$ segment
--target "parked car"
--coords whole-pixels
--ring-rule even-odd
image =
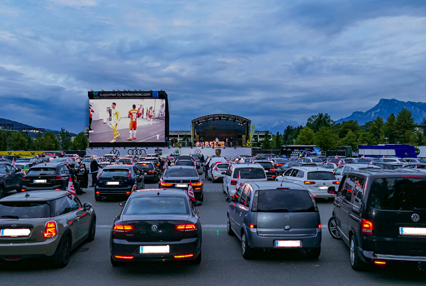
[[[150,189],[132,193],[114,222],[110,240],[111,262],[113,266],[119,266],[125,263],[141,261],[190,261],[194,264],[201,264],[202,229],[197,210],[193,207],[186,193],[170,189]],[[196,207],[202,204],[198,201]]]
[[[263,160],[255,160],[254,163],[260,164],[264,169],[268,180],[275,180],[277,176],[276,168],[274,167],[272,162],[271,161]]]
[[[121,157],[123,158],[119,158],[117,162],[118,165],[132,165],[133,163],[133,158]]]
[[[70,257],[71,251],[85,241],[93,241],[96,233],[96,213],[89,203],[82,205],[79,199],[65,191],[41,191],[34,193],[20,193],[9,196],[0,200],[0,260],[8,262],[21,260],[29,258],[40,258],[47,257],[51,259],[57,267],[63,267],[68,264]]]
[[[322,166],[324,162],[323,161],[322,159],[315,157],[307,157],[303,158],[299,158],[296,162],[303,163],[312,163],[317,165],[318,166]]]
[[[242,184],[247,182],[258,181],[267,181],[267,177],[264,168],[259,164],[231,164],[227,170],[224,177],[222,187],[223,192],[227,194],[228,196],[232,196],[236,193],[237,189],[238,178],[240,177],[240,183]]]
[[[134,190],[146,188],[145,187],[144,177],[141,173],[135,166],[129,165],[111,165],[103,168],[98,174],[95,186],[95,201],[101,201],[102,197],[125,196],[129,196]]]
[[[293,167],[298,167],[296,166],[305,167],[317,167],[317,165],[313,163],[302,163],[293,161],[289,161],[289,162],[283,164],[283,165],[276,167],[277,177],[280,176],[282,176],[284,172]]]
[[[407,163],[404,159],[400,158],[386,158],[381,160],[386,163],[393,163],[404,166],[408,164]]]
[[[426,261],[425,251],[426,247],[426,174],[407,172],[400,169],[393,171],[354,171],[345,174],[339,187],[334,204],[332,215],[328,225],[330,233],[334,239],[342,239],[350,248],[349,255],[351,267],[355,270],[363,270],[374,266],[401,263],[417,265]]]
[[[212,181],[213,184],[219,180],[223,180],[224,177],[227,169],[228,169],[229,165],[229,163],[227,162],[214,162],[207,172],[207,179]]]
[[[204,199],[203,187],[203,183],[199,176],[198,172],[195,168],[188,166],[171,166],[164,172],[161,178],[159,185],[160,188],[172,188],[184,190],[188,190],[189,185],[190,183],[193,188],[195,199],[202,202]]]
[[[15,163],[26,164],[30,165],[31,166],[36,165],[42,162],[39,158],[33,157],[21,157],[17,159],[16,158]]]
[[[145,182],[150,181],[157,183],[158,183],[159,180],[161,176],[161,173],[158,168],[157,169],[153,162],[149,161],[141,161],[134,165],[137,167],[144,177]]]
[[[245,259],[251,258],[255,249],[270,249],[277,250],[300,249],[306,250],[309,258],[317,259],[320,255],[321,249],[321,225],[319,212],[315,201],[310,192],[305,188],[293,183],[267,182],[250,182],[244,184],[238,191],[236,196],[226,198],[230,203],[228,207],[227,218],[227,230],[229,235],[235,235],[240,239],[242,255]]]
[[[373,166],[377,166],[383,169],[387,169],[391,170],[403,168],[405,166],[394,163],[377,162],[373,164],[375,165]]]
[[[346,165],[341,167],[334,170],[334,174],[337,180],[338,179],[340,181],[345,173],[352,171],[364,170],[373,169],[381,169],[381,167],[373,165],[367,164],[348,164]]]
[[[4,197],[6,195],[11,192],[16,190],[17,192],[21,192],[22,181],[24,174],[17,169],[12,166],[9,162],[5,161],[0,161],[0,198]]]
[[[43,163],[30,168],[26,175],[22,178],[22,187],[29,191],[52,190],[66,190],[68,183],[70,175],[69,170],[66,164],[60,163]]]

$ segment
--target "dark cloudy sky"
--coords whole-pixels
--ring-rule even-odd
[[[336,120],[349,115],[356,110],[367,111],[382,98],[393,98],[406,101],[425,101],[426,77],[426,0],[399,1],[333,0],[300,1],[292,0],[237,0],[231,1],[165,0],[157,1],[129,0],[117,1],[95,0],[48,0],[44,1],[2,0],[0,5],[0,116],[36,126],[54,129],[64,127],[73,132],[82,131],[87,123],[87,90],[137,89],[165,90],[170,96],[171,130],[189,130],[190,120],[201,115],[216,113],[230,113],[247,117],[260,126],[277,119],[303,124],[310,115],[326,111]]]

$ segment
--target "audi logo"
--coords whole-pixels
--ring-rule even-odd
[[[419,214],[415,213],[413,214],[412,214],[411,218],[413,222],[417,222],[421,219],[420,218]]]
[[[128,155],[141,155],[147,152],[146,151],[145,149],[130,149],[127,151]]]

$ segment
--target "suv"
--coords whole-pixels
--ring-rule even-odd
[[[50,257],[57,267],[63,267],[67,265],[69,261],[71,251],[84,241],[94,241],[96,230],[96,214],[92,207],[89,203],[82,205],[78,198],[65,191],[41,191],[34,193],[20,193],[9,196],[0,200],[0,260],[7,261],[17,261],[28,258],[35,258]]]
[[[227,194],[228,196],[232,196],[236,193],[237,189],[238,178],[240,177],[240,183],[242,184],[246,182],[259,181],[267,181],[267,177],[264,168],[259,164],[249,164],[243,163],[245,164],[234,164],[230,165],[224,176],[222,187],[223,192]]]
[[[309,258],[318,258],[321,251],[321,230],[320,217],[316,203],[309,191],[299,185],[290,183],[268,182],[250,182],[243,185],[233,197],[228,197],[229,204],[227,216],[227,228],[228,234],[237,236],[241,241],[242,256],[246,259],[251,257],[254,249],[302,249],[306,250]]]
[[[44,164],[40,164],[30,168],[25,177],[23,177],[22,186],[26,188],[26,190],[30,191],[43,190],[66,190],[70,176],[69,169],[65,164],[51,163],[46,163]]]
[[[328,224],[330,234],[336,239],[342,239],[350,248],[350,262],[353,269],[361,270],[369,266],[391,264],[401,262],[419,264],[426,261],[426,174],[409,172],[400,169],[392,171],[358,171],[345,174],[339,187],[334,203],[333,212]]]
[[[24,174],[17,169],[15,168],[9,163],[5,161],[1,161],[0,164],[0,198],[4,197],[8,192],[15,191],[15,190],[19,192],[21,189],[22,183],[22,179],[24,175]]]

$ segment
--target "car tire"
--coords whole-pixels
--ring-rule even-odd
[[[317,247],[319,248],[315,248],[307,250],[307,257],[310,259],[318,259],[321,253],[321,247]]]
[[[235,235],[231,227],[230,220],[230,219],[228,216],[227,223],[227,232],[229,236],[235,236]]]
[[[337,227],[337,224],[335,216],[333,216],[329,219],[328,224],[328,230],[330,234],[332,237],[333,238],[338,240],[342,240],[342,237]]]
[[[357,251],[356,252],[357,245],[356,240],[354,235],[352,235],[350,239],[350,262],[352,269],[356,270],[357,271],[363,270],[365,269],[365,265],[364,263],[360,258]]]
[[[119,267],[124,265],[124,263],[122,262],[116,261],[111,257],[110,256],[110,260],[113,267]]]
[[[198,256],[197,255],[196,259],[192,260],[190,263],[194,265],[198,265],[202,263],[201,262],[202,256],[201,251]]]
[[[96,219],[95,216],[92,220],[89,231],[89,235],[87,239],[88,242],[90,242],[94,240],[95,239],[96,231]]]
[[[71,239],[69,235],[66,235],[60,242],[56,251],[52,258],[54,266],[58,268],[62,268],[68,265],[70,259],[71,249]]]
[[[252,257],[253,249],[248,246],[250,245],[248,245],[245,233],[243,233],[241,237],[241,247],[242,255],[244,259],[250,259]]]
[[[204,194],[202,192],[202,195],[199,201],[202,202],[204,201]]]

